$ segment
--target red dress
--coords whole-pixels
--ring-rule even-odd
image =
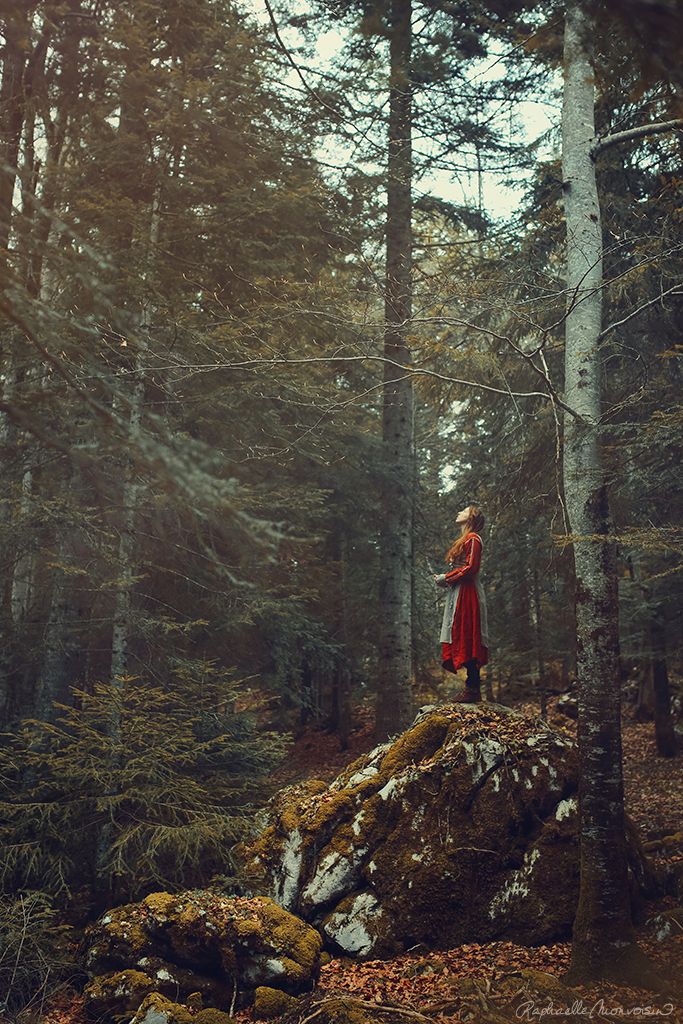
[[[442,642],[442,661],[450,668],[451,662],[455,672],[469,661],[476,660],[479,666],[487,664],[488,656],[487,616],[484,593],[478,578],[481,562],[482,542],[478,534],[472,532],[466,535],[466,540],[461,556],[461,563],[442,577],[443,585],[458,588],[452,625],[450,642]]]

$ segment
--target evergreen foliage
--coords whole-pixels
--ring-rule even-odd
[[[55,722],[26,719],[0,750],[1,810],[0,842],[3,848],[2,885],[4,892],[37,888],[62,901],[98,892],[118,901],[130,901],[160,887],[192,887],[208,883],[214,874],[230,876],[230,847],[248,833],[254,811],[265,799],[267,776],[284,751],[281,735],[257,730],[251,713],[238,709],[245,697],[244,684],[207,663],[199,676],[194,663],[189,671],[181,665],[174,690],[151,686],[137,677],[95,686],[93,694],[74,690],[75,706],[58,704],[60,713]],[[104,822],[111,823],[110,844],[98,877],[95,855]],[[110,726],[112,716],[121,720],[120,734],[112,736]]]

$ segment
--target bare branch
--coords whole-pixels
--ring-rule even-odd
[[[662,300],[665,296],[670,294],[677,295],[683,295],[683,282],[679,282],[663,291],[652,299],[646,302],[636,309],[620,320],[614,322],[602,330],[598,338],[601,339],[615,329],[622,326],[633,318],[641,313],[646,309]]]
[[[675,119],[667,122],[657,122],[636,127],[609,135],[597,140],[591,150],[591,156],[593,160],[608,148],[625,142],[644,138],[651,135],[658,134],[683,128],[683,119]]]
[[[342,363],[374,361],[391,365],[409,375],[431,377],[447,383],[456,384],[516,398],[541,398],[547,401],[554,401],[573,416],[579,416],[576,412],[564,404],[553,391],[552,396],[543,391],[515,392],[476,381],[453,377],[436,371],[404,364],[383,356],[372,354],[350,356],[282,357],[265,357],[234,362],[188,365],[186,369],[201,372],[223,369],[245,369],[260,365],[266,366],[326,363]],[[534,367],[551,388],[553,387],[542,371]],[[160,370],[167,367],[155,366],[148,369]],[[510,340],[501,336],[501,340]]]

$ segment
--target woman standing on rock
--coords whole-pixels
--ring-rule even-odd
[[[479,575],[482,552],[482,541],[479,534],[485,523],[479,507],[469,506],[459,512],[455,522],[461,526],[460,536],[447,551],[445,561],[452,566],[451,571],[433,576],[437,585],[448,588],[441,629],[442,665],[448,671],[455,673],[463,666],[468,670],[465,688],[454,699],[463,702],[478,702],[480,698],[480,667],[488,662],[488,631],[486,601]]]

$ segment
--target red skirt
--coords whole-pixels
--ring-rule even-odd
[[[480,667],[488,663],[488,650],[482,643],[479,600],[475,585],[464,579],[460,584],[452,627],[451,642],[441,644],[444,667],[456,671],[470,661],[475,660]]]

